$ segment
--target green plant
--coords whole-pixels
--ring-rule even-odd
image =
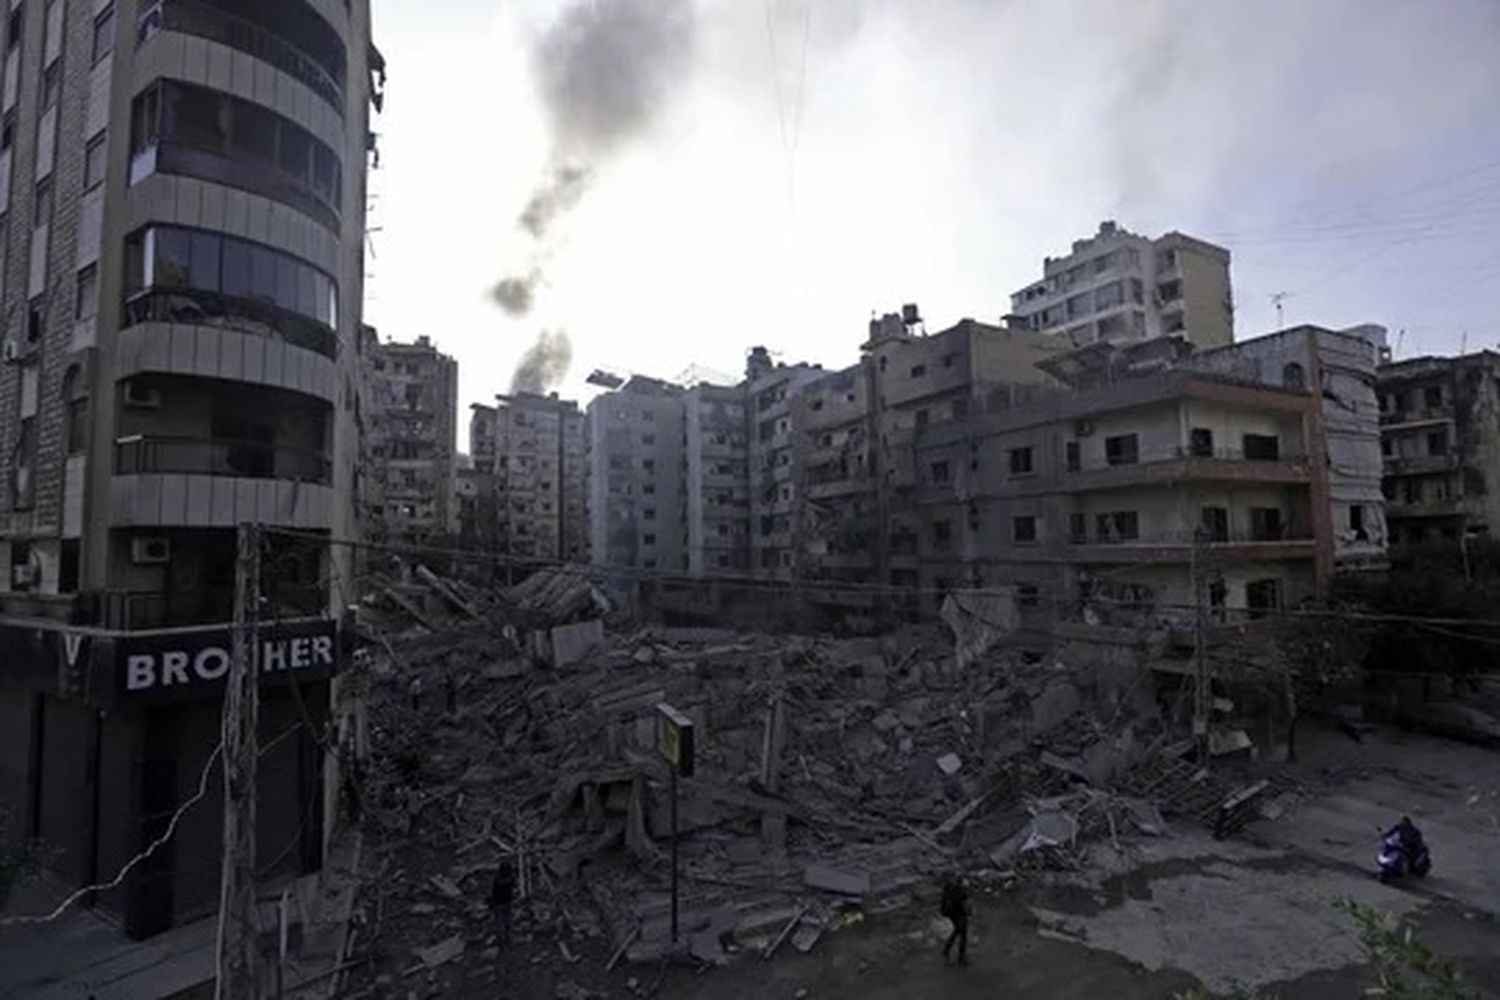
[[[1414,936],[1411,926],[1402,927],[1389,913],[1345,899],[1338,907],[1355,919],[1363,948],[1377,982],[1366,994],[1394,1000],[1471,1000],[1478,995],[1464,981],[1452,964],[1438,957],[1429,947]]]

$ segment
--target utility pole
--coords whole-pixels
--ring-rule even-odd
[[[1200,766],[1207,766],[1209,758],[1208,735],[1208,723],[1211,705],[1211,686],[1207,670],[1206,647],[1206,595],[1204,566],[1205,532],[1201,526],[1194,530],[1190,561],[1190,571],[1194,596],[1195,614],[1193,734]]]
[[[258,524],[242,523],[238,529],[235,596],[230,669],[224,698],[222,728],[225,785],[220,925],[216,1000],[253,1000],[259,995],[258,940],[256,921],[256,819],[259,644],[260,530]]]

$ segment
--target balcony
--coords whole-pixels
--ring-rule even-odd
[[[326,485],[331,481],[331,462],[321,453],[260,442],[179,437],[131,437],[116,442],[116,474],[167,473],[286,480]]]
[[[338,354],[338,338],[335,331],[317,322],[267,302],[214,292],[181,288],[143,292],[130,298],[125,305],[125,327],[153,322],[194,325],[221,329],[279,340],[289,345],[312,351],[334,361]]]
[[[1441,455],[1387,456],[1383,459],[1384,474],[1388,476],[1404,476],[1427,475],[1456,471],[1459,467],[1458,456],[1450,454]]]
[[[137,591],[111,590],[79,594],[80,603],[90,621],[102,628],[128,631],[228,623],[233,620],[235,591],[232,585],[211,584],[188,591]],[[292,618],[317,617],[328,613],[329,599],[327,588],[314,584],[272,583],[264,597],[261,612],[262,624]]]
[[[1185,563],[1193,558],[1195,532],[1190,531],[1171,531],[1131,539],[1090,541],[1086,538],[1072,538],[1067,549],[1067,559],[1081,563]],[[1259,532],[1232,532],[1204,541],[1202,550],[1206,557],[1242,561],[1309,559],[1315,555],[1316,541],[1308,531],[1292,528],[1282,528]]]
[[[1178,447],[1137,454],[1137,461],[1068,471],[1065,480],[1070,491],[1089,491],[1140,485],[1157,485],[1188,481],[1215,482],[1306,483],[1311,482],[1311,469],[1306,456],[1285,454],[1273,459],[1248,458],[1238,449],[1193,450]]]
[[[1382,431],[1453,422],[1454,416],[1452,406],[1441,405],[1437,407],[1426,407],[1408,410],[1381,411],[1379,421]]]
[[[158,0],[146,4],[137,19],[137,44],[143,44],[162,30],[181,32],[220,43],[269,64],[304,84],[343,116],[344,98],[342,83],[319,62],[285,39],[259,24],[240,17],[216,5],[195,0]],[[307,25],[320,20],[309,9]],[[325,26],[334,44],[338,44],[333,28]],[[336,65],[343,62],[341,57],[333,61]]]

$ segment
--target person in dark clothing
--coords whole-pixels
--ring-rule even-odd
[[[1413,861],[1419,856],[1424,845],[1421,832],[1415,825],[1408,816],[1403,816],[1399,823],[1387,833],[1396,835],[1408,860]]]
[[[489,903],[495,923],[498,947],[507,947],[510,939],[511,909],[515,886],[515,872],[512,860],[506,858],[501,861],[495,872],[491,887]]]
[[[967,965],[967,935],[969,915],[968,892],[961,878],[953,875],[944,883],[940,905],[940,913],[952,923],[953,929],[944,946],[943,951],[945,961],[950,959],[953,946],[956,942],[958,946],[958,964]]]

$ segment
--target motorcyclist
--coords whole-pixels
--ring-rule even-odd
[[[1415,861],[1421,854],[1424,848],[1422,834],[1408,816],[1403,816],[1400,821],[1385,836],[1395,836],[1403,853],[1409,861]]]

